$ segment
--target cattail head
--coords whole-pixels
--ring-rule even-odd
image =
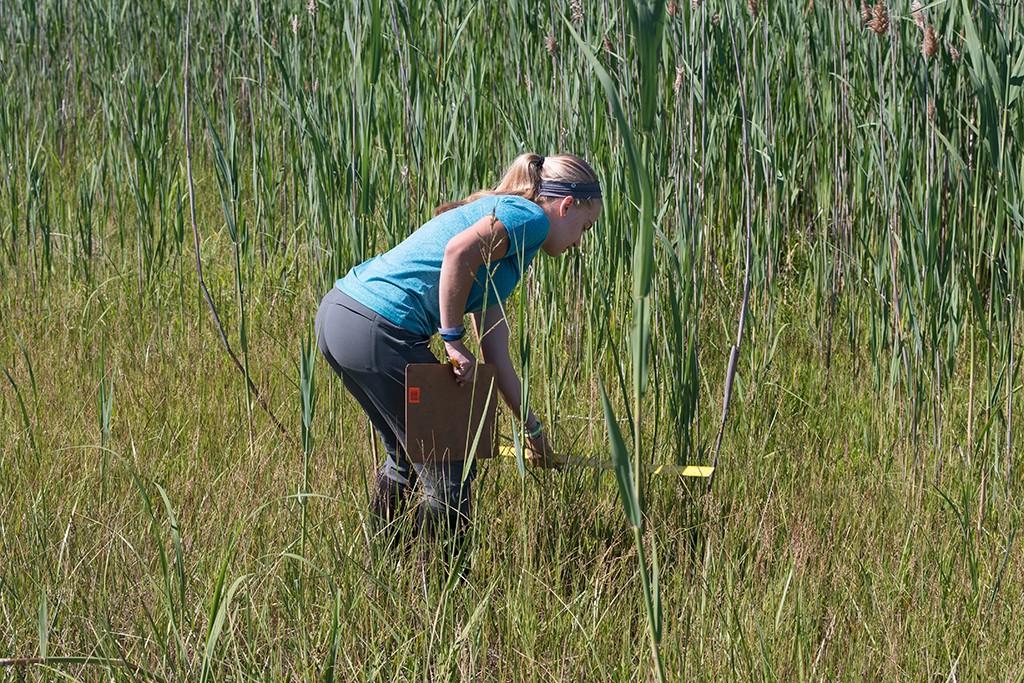
[[[545,45],[547,50],[552,57],[557,57],[559,52],[559,45],[556,38],[553,34],[549,34],[545,39]]]
[[[684,67],[680,65],[681,66],[677,66],[675,71],[676,75],[675,80],[673,86],[673,90],[677,97],[682,87],[685,70]]]
[[[584,16],[582,0],[571,0],[570,4],[571,16],[572,23],[580,24],[583,22]]]
[[[938,41],[934,29],[931,25],[928,25],[924,31],[921,50],[922,54],[926,60],[930,59],[938,52]]]
[[[948,48],[951,59],[955,62],[959,61],[961,56],[961,52],[956,46],[949,42]]]
[[[756,18],[758,16],[760,9],[760,4],[759,0],[748,0],[747,5],[750,13],[752,17]]]
[[[613,51],[613,46],[609,37],[606,34],[603,38],[603,48],[606,53],[611,54]]]
[[[925,30],[926,22],[926,18],[924,10],[924,5],[918,0],[914,0],[911,7],[911,12],[914,23],[922,30]]]
[[[884,3],[881,0],[873,6],[871,19],[868,23],[868,28],[880,36],[887,35],[889,28],[889,16],[888,11]]]

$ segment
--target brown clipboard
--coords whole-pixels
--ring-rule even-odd
[[[449,365],[437,363],[407,365],[405,390],[406,452],[411,462],[418,463],[466,460],[475,442],[474,458],[489,458],[497,455],[498,442],[496,412],[498,396],[495,368],[492,364],[477,364],[474,381],[459,386]]]

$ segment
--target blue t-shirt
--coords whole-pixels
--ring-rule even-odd
[[[440,325],[439,298],[439,279],[445,247],[450,239],[485,216],[493,215],[505,226],[509,240],[508,252],[502,259],[483,264],[477,272],[466,305],[466,312],[480,311],[484,303],[485,284],[489,286],[486,303],[490,306],[507,298],[520,280],[548,234],[549,222],[542,209],[532,201],[513,195],[488,196],[436,216],[391,250],[357,265],[334,284],[338,289],[401,328],[431,337]]]

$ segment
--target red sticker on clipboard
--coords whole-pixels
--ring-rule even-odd
[[[408,403],[413,404],[419,404],[421,397],[420,387],[408,387]]]

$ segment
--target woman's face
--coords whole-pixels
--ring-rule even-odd
[[[560,256],[568,250],[580,247],[583,234],[592,228],[602,210],[602,202],[598,200],[577,203],[572,197],[549,199],[544,208],[549,220],[550,227],[548,237],[541,246],[545,253],[551,256]]]

